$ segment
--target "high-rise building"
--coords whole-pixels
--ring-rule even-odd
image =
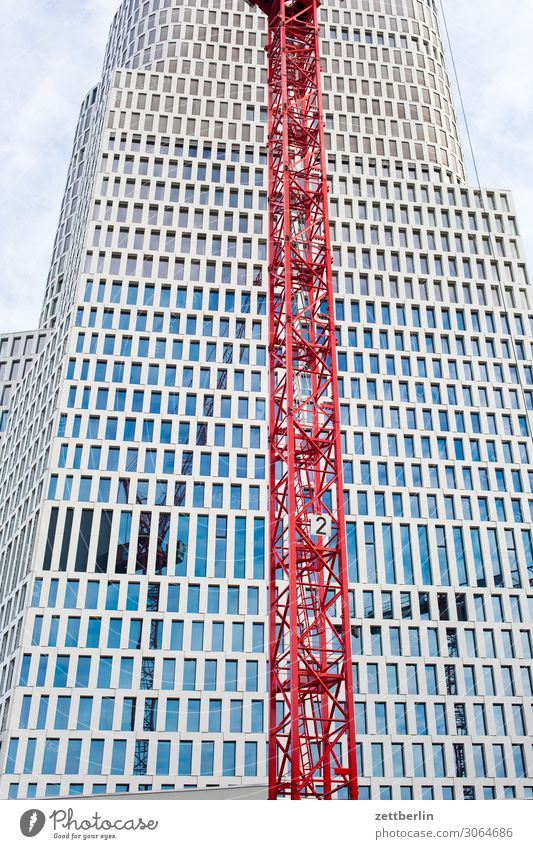
[[[19,381],[29,369],[35,356],[43,348],[46,337],[46,331],[16,333],[0,335],[0,441],[7,426],[11,398]]]
[[[40,323],[23,370],[22,341],[0,340],[0,381],[16,375],[0,442],[1,694],[1,789],[9,798],[254,784],[266,780],[267,298],[267,89],[264,17],[240,0],[123,0],[112,25],[101,81],[83,102]],[[533,302],[511,197],[505,190],[478,190],[466,181],[434,0],[323,0],[320,10],[334,277],[361,798],[533,798],[532,718],[533,514]]]

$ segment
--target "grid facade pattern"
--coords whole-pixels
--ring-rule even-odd
[[[31,366],[35,356],[43,347],[46,337],[44,332],[35,331],[33,332],[25,332],[0,336],[0,440],[7,427],[11,399],[18,383],[25,375]]]
[[[14,797],[254,784],[266,777],[266,587],[267,197],[265,20],[243,2],[123,2],[112,27],[102,82],[85,100],[63,211],[42,319],[52,337],[16,390],[3,446],[0,553],[5,587],[1,612],[2,794]],[[533,458],[531,446],[533,303],[511,198],[505,191],[476,191],[466,184],[434,3],[403,0],[329,0],[321,6],[324,99],[333,257],[360,786],[362,798],[532,798],[532,764]],[[43,435],[32,446],[31,425]]]

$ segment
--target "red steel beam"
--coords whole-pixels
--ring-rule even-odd
[[[269,209],[270,231],[269,308],[270,402],[270,623],[269,798],[358,799],[346,548],[335,330],[319,48],[318,0],[261,0],[255,4],[269,16]]]

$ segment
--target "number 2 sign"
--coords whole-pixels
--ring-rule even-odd
[[[332,528],[330,515],[325,514],[312,514],[310,518],[310,533],[315,536],[330,537]]]

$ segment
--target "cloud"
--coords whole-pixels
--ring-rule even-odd
[[[0,332],[31,328],[37,326],[79,109],[87,90],[99,79],[107,33],[119,0],[56,0],[19,0],[2,11],[0,34],[3,44],[0,72],[3,82],[0,103],[0,161],[2,165],[0,172]]]
[[[531,62],[531,46],[533,38],[533,4],[528,0],[453,0],[443,0],[476,161],[482,187],[512,189],[516,207],[518,224],[533,275],[533,66]],[[457,96],[456,103],[469,179],[474,183],[475,176]]]
[[[37,326],[79,107],[86,92],[99,78],[108,29],[119,0],[19,0],[1,11],[0,35],[3,43],[0,65],[3,85],[0,101],[0,266],[0,332]],[[443,0],[446,11],[482,185],[513,190],[517,208],[518,222],[532,263],[533,259],[533,70],[530,47],[533,42],[533,4],[527,0]],[[465,136],[463,132],[465,155],[469,166]],[[470,181],[474,171],[469,167]]]

